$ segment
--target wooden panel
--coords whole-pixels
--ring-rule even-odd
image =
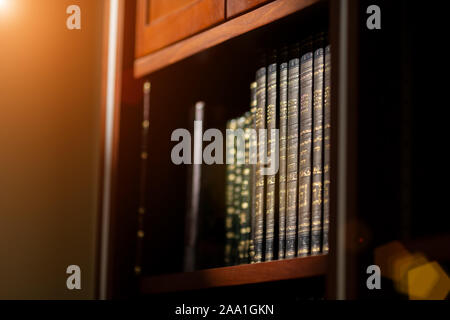
[[[295,258],[297,259],[275,261],[262,263],[210,269],[192,272],[155,276],[143,278],[141,282],[141,292],[145,294],[180,291],[193,290],[208,288],[249,284],[277,281],[284,280],[306,278],[323,275],[326,273],[327,263],[327,256],[313,256],[315,257]]]
[[[139,141],[141,130],[136,124],[140,123],[142,96],[143,79],[136,80],[133,76],[135,33],[136,0],[119,0],[118,19],[116,75],[114,105],[114,118],[111,160],[110,198],[107,204],[110,208],[110,224],[108,230],[109,235],[107,248],[107,288],[106,297],[102,293],[98,298],[115,299],[123,299],[135,296],[137,289],[129,275],[134,273],[136,234],[135,228],[136,216],[130,213],[136,210],[134,198],[138,191],[137,168],[135,164],[139,162],[139,144],[134,142]],[[102,118],[106,117],[106,99],[108,37],[105,37],[103,61],[104,65]],[[105,1],[106,5],[105,32],[109,27],[109,6],[112,1]],[[102,138],[102,154],[105,150],[105,134]],[[100,211],[98,225],[102,227]],[[106,125],[102,120],[103,133]],[[103,206],[103,198],[99,201]],[[101,173],[105,168],[102,164]],[[103,192],[98,193],[103,197]]]
[[[169,1],[145,0],[148,2],[146,10],[149,10],[149,16],[152,21],[165,16],[172,13],[177,10],[182,9],[196,2],[196,0],[174,0],[176,1],[170,0]]]
[[[227,18],[231,18],[232,17],[250,10],[258,6],[273,0],[227,0]]]
[[[136,25],[136,57],[141,57],[194,34],[211,26],[225,19],[225,7],[224,0],[138,0],[137,4]]]
[[[315,3],[317,3],[321,0],[277,0],[224,23],[218,26],[172,45],[156,52],[140,58],[135,61],[135,76],[140,77],[172,64],[192,55],[257,28],[265,25],[301,10]]]
[[[355,249],[355,240],[353,235],[358,234],[357,228],[361,225],[353,222],[357,221],[357,195],[358,191],[356,174],[357,158],[358,143],[357,118],[358,111],[356,99],[358,90],[358,80],[356,72],[357,65],[357,33],[359,29],[357,20],[358,0],[349,0],[346,6],[343,1],[330,1],[330,35],[332,52],[331,59],[332,70],[331,77],[331,164],[330,171],[331,175],[330,194],[330,226],[329,241],[330,245],[329,264],[329,271],[327,275],[327,299],[355,299],[355,289],[359,281],[363,281],[358,270],[357,259],[358,250]]]

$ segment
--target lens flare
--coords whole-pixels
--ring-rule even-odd
[[[8,8],[10,4],[10,0],[0,0],[0,13],[1,13],[5,12]]]
[[[15,9],[16,5],[14,0],[14,2],[11,0],[0,0],[0,23],[8,21],[13,16],[15,16],[14,12],[16,11]]]

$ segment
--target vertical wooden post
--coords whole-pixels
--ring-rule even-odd
[[[355,270],[356,266],[356,255],[351,249],[353,240],[348,236],[354,233],[348,229],[353,227],[349,222],[354,220],[356,214],[357,194],[356,178],[357,158],[357,71],[358,65],[357,38],[359,25],[358,20],[359,0],[340,0],[330,2],[330,35],[332,55],[332,94],[331,121],[332,125],[331,148],[330,225],[330,247],[327,286],[327,298],[340,300],[356,298],[356,288],[357,274]]]

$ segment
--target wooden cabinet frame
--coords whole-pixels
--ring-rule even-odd
[[[166,0],[137,0],[137,6],[136,29],[136,57],[141,57],[158,50],[210,27],[224,20],[225,18],[225,4],[224,0],[192,0],[185,6],[177,9],[152,21],[149,12],[152,1],[168,1]]]

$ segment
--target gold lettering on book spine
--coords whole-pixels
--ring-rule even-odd
[[[286,223],[287,181],[287,131],[288,123],[287,125],[288,113],[288,98],[287,94],[288,86],[288,64],[283,62],[280,66],[280,86],[279,90],[280,96],[279,102],[280,112],[280,150],[279,184],[279,228],[278,259],[285,259],[286,231]]]
[[[245,140],[236,139],[236,176],[234,186],[234,206],[235,210],[233,224],[233,229],[235,234],[234,247],[236,248],[233,254],[236,260],[235,263],[239,265],[242,261],[244,254],[244,248],[242,245],[245,235],[240,232],[244,224],[243,219],[247,211],[242,207],[242,203],[246,200],[242,196],[242,192],[245,191],[246,185],[244,184],[245,178],[244,172],[245,168],[244,164],[245,160]],[[245,126],[245,117],[239,117],[237,120],[237,130],[244,130]]]
[[[241,253],[240,255],[241,263],[249,263],[249,257],[250,243],[251,231],[250,227],[251,221],[251,208],[250,204],[251,198],[250,193],[251,166],[250,161],[250,144],[252,143],[251,138],[250,131],[252,124],[252,115],[249,111],[244,116],[245,120],[244,125],[245,141],[245,145],[244,162],[242,174],[243,178],[242,185],[241,200],[242,198],[241,210],[242,208],[241,217]]]
[[[225,265],[229,265],[234,264],[233,250],[235,234],[234,235],[233,227],[235,211],[234,204],[234,185],[236,177],[235,154],[233,149],[234,145],[234,139],[232,135],[227,135],[226,137],[227,141],[226,146],[227,146],[226,153],[227,172],[226,195],[225,199],[227,208],[226,215],[226,222],[225,226],[226,238],[225,250],[224,255]],[[236,120],[230,120],[227,124],[227,130],[236,130]]]
[[[256,127],[258,134],[257,142],[258,148],[258,153],[256,169],[256,183],[255,206],[255,232],[254,240],[255,251],[254,262],[263,262],[264,222],[264,195],[265,179],[262,173],[261,165],[262,166],[261,158],[259,153],[262,143],[261,139],[265,138],[259,134],[259,129],[265,129],[266,88],[266,68],[264,67],[258,70],[256,74],[256,84],[257,82],[256,95],[257,104],[256,113]]]
[[[255,250],[255,228],[256,199],[256,174],[257,152],[256,120],[255,122],[257,106],[256,93],[256,82],[251,83],[251,122],[250,127],[255,131],[251,131],[250,140],[250,156],[251,178],[251,195],[250,224],[249,255],[249,261],[254,264]]]
[[[329,250],[328,231],[329,233],[329,216],[330,212],[329,199],[330,174],[331,154],[330,150],[331,142],[331,66],[331,49],[329,45],[325,47],[324,76],[324,93],[323,97],[324,101],[323,105],[324,109],[324,155],[323,186],[323,218],[322,253],[327,254]]]
[[[309,228],[311,223],[311,178],[312,156],[311,152],[312,148],[312,131],[313,111],[312,113],[313,95],[312,91],[313,85],[313,56],[312,52],[307,52],[302,56],[300,66],[300,130],[299,188],[298,230],[298,256],[304,256],[309,253],[310,241],[310,232]]]
[[[312,153],[313,157],[312,166],[313,164],[312,177],[312,216],[311,239],[311,254],[315,255],[321,252],[322,233],[323,189],[322,191],[323,172],[322,168],[323,164],[323,158],[322,154],[323,148],[323,139],[324,121],[323,95],[324,79],[323,75],[324,71],[324,49],[320,47],[314,51],[314,74],[313,117],[313,148]]]
[[[299,114],[298,110],[299,86],[299,58],[292,58],[288,64],[288,84],[287,97],[288,101],[287,106],[287,154],[286,173],[287,177],[286,190],[287,199],[286,210],[286,247],[285,258],[289,259],[296,257],[297,212],[297,202],[298,194],[297,190],[298,170],[298,137]]]
[[[272,136],[272,129],[276,129],[277,111],[276,113],[277,95],[277,88],[276,84],[277,78],[277,63],[269,65],[267,79],[268,83],[267,94],[267,127],[268,131],[267,136],[267,143],[269,163],[268,166],[272,165],[271,160],[272,150],[272,146],[275,142],[274,140],[275,136]],[[273,260],[274,254],[274,248],[275,210],[275,189],[276,175],[271,175],[266,177],[267,184],[266,201],[266,226],[265,261],[269,261]]]

